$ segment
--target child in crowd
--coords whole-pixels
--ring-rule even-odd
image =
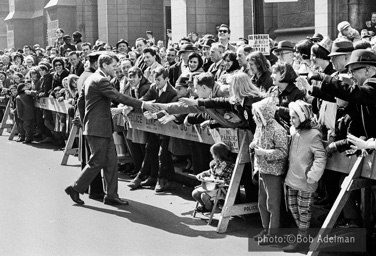
[[[259,186],[258,207],[260,212],[263,228],[260,234],[256,235],[253,239],[258,240],[262,237],[275,235],[278,231],[280,223],[280,209],[283,179],[287,167],[288,149],[288,139],[287,132],[274,118],[276,107],[271,98],[266,98],[253,104],[252,107],[253,117],[256,123],[256,130],[252,141],[249,147],[255,153],[254,168],[254,174],[259,176]],[[269,239],[265,239],[259,244],[266,244]]]
[[[318,126],[314,120],[311,105],[301,100],[289,103],[289,108],[292,126],[290,131],[292,135],[289,152],[289,167],[285,181],[287,189],[287,200],[288,206],[298,227],[298,234],[303,240],[307,235],[310,225],[311,217],[311,207],[313,199],[312,195],[316,190],[318,186],[318,182],[323,174],[326,164],[326,156],[325,149],[322,142],[322,134]],[[297,252],[306,249],[306,243],[297,243],[297,242],[284,248],[284,252]]]
[[[34,131],[35,110],[34,103],[32,96],[26,95],[25,90],[29,89],[30,85],[26,85],[25,83],[20,83],[17,87],[17,91],[18,95],[16,98],[16,104],[17,114],[19,121],[17,124],[20,135],[20,141],[25,140],[25,143],[31,143],[33,139]]]
[[[213,144],[210,149],[213,159],[210,163],[210,169],[201,173],[197,174],[196,179],[203,181],[224,181],[222,182],[228,185],[230,182],[234,168],[234,164],[231,158],[231,152],[227,145],[221,142]],[[192,197],[201,204],[196,208],[197,212],[209,212],[212,210],[213,204],[210,198],[216,194],[216,189],[208,191],[201,186],[192,191]]]

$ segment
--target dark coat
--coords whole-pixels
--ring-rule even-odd
[[[18,118],[19,118],[24,121],[29,120],[34,120],[35,118],[35,110],[33,97],[25,94],[24,93],[19,95],[16,98],[16,104],[17,114]]]
[[[52,88],[53,75],[50,73],[47,74],[40,78],[40,82],[41,80],[40,89],[41,93],[43,93],[43,97],[47,97]]]
[[[347,84],[331,76],[325,76],[325,77],[320,87],[322,91],[349,102],[352,104],[355,104],[356,111],[362,122],[363,128],[361,132],[367,139],[372,138],[376,138],[376,95],[376,76],[366,80],[362,86],[357,85],[353,85]]]
[[[75,75],[79,76],[83,73],[85,69],[84,70],[84,65],[80,60],[78,64],[76,67],[71,66],[70,71],[71,74],[75,74]]]
[[[304,100],[305,96],[305,94],[300,90],[296,87],[294,83],[289,83],[285,89],[284,91],[280,92],[278,86],[271,87],[268,93],[274,95],[278,95],[278,104],[277,102],[278,109],[276,112],[275,118],[282,126],[288,130],[290,126],[290,119],[289,110],[288,106],[290,102],[293,102],[300,99],[300,100]]]
[[[129,97],[118,92],[111,84],[109,80],[103,72],[99,69],[92,75],[88,77],[84,84],[84,88],[81,93],[78,100],[78,105],[80,117],[83,125],[83,134],[86,135],[102,137],[111,137],[113,132],[113,123],[110,109],[111,101],[114,100],[129,106],[136,107],[141,107],[142,101]],[[81,104],[83,100],[84,104]]]
[[[182,61],[178,61],[180,62],[173,64],[175,65],[170,66],[169,71],[169,81],[172,86],[175,87],[175,84],[178,79],[182,73],[181,70]]]
[[[56,72],[53,73],[52,88],[52,89],[56,89],[54,88],[61,86],[59,87],[63,87],[62,82],[62,81],[65,77],[69,76],[70,73],[69,72],[67,69],[63,69],[63,72],[60,74],[59,74]]]
[[[245,97],[243,105],[237,102],[235,103],[231,103],[230,98],[226,98],[220,97],[222,98],[200,99],[198,101],[198,106],[203,106],[207,108],[226,109],[231,111],[238,115],[242,121],[239,123],[238,128],[243,128],[250,129],[254,134],[256,127],[256,125],[253,119],[252,108],[252,104],[262,99],[258,97]]]
[[[177,101],[177,95],[176,91],[168,81],[167,84],[166,91],[164,92],[159,96],[159,92],[157,87],[155,83],[151,85],[149,89],[145,95],[141,98],[142,100],[147,101],[155,100],[156,103],[168,103]]]

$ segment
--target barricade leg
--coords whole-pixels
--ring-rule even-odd
[[[10,111],[10,103],[9,99],[3,116],[3,117],[1,121],[0,128],[0,137],[3,133],[4,129],[8,129],[9,132],[10,130],[11,129],[13,125],[11,124],[7,124],[7,121],[9,117]]]
[[[342,184],[340,193],[339,194],[323,224],[319,232],[313,241],[310,246],[310,251],[308,255],[318,255],[320,246],[320,237],[324,237],[328,235],[333,227],[344,206],[348,199],[352,190],[354,190],[353,185],[354,179],[360,176],[362,168],[363,161],[363,157],[358,157],[348,176],[345,179]]]
[[[78,148],[73,148],[72,149],[75,138],[78,136],[79,131],[78,127],[75,125],[73,125],[67,142],[65,147],[64,152],[63,158],[61,164],[62,165],[66,165],[68,160],[69,156],[72,155],[78,154]]]
[[[8,138],[8,140],[13,140],[14,137],[17,132],[18,134],[18,129],[16,124],[14,124],[10,134]]]
[[[248,146],[246,142],[247,136],[243,136],[238,156],[236,160],[235,167],[226,197],[224,206],[223,206],[220,219],[217,228],[217,233],[225,233],[231,216],[234,216],[254,213],[258,212],[258,208],[257,203],[252,203],[240,204],[234,205],[240,182],[244,168],[245,163],[242,163],[243,156],[242,155],[244,151],[243,149]]]

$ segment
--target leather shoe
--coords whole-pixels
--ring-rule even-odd
[[[125,200],[120,198],[110,199],[105,198],[104,200],[104,204],[109,205],[129,205],[129,202]]]
[[[70,195],[71,198],[75,203],[80,204],[84,204],[84,200],[83,202],[79,197],[79,193],[78,192],[74,190],[72,186],[68,186],[65,190],[66,194]]]

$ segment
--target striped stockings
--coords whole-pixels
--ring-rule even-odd
[[[294,218],[299,230],[298,234],[305,236],[307,235],[308,229],[310,225],[311,215],[311,206],[313,198],[313,193],[299,190],[292,189],[291,187],[286,187],[288,188],[287,192],[288,200],[288,206]]]

